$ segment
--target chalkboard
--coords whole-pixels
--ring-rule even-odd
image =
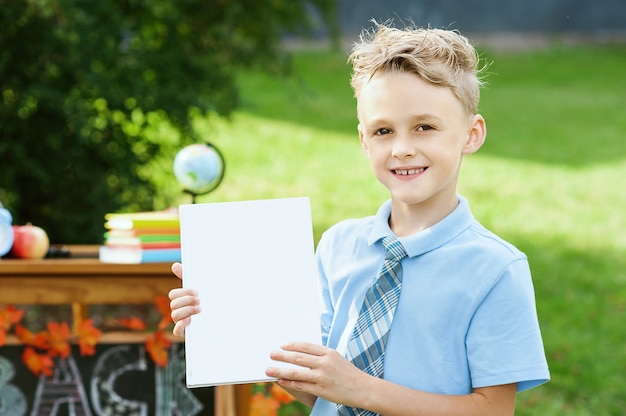
[[[4,346],[0,348],[0,416],[180,416],[197,416],[214,415],[213,388],[188,389],[185,384],[185,371],[184,348],[183,344],[173,344],[167,368],[157,367],[148,356],[142,344],[111,344],[97,346],[95,356],[81,357],[77,347],[73,347],[71,357],[55,361],[55,371],[52,377],[36,377],[23,365],[21,357],[23,346]]]

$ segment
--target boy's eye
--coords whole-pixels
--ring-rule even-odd
[[[381,128],[377,130],[376,130],[375,134],[378,135],[383,135],[390,134],[391,132],[391,130],[387,128]]]
[[[423,131],[432,130],[433,128],[433,126],[427,125],[421,125],[418,127],[418,131]]]

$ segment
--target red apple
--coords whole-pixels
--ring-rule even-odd
[[[41,259],[45,257],[50,247],[49,239],[47,233],[40,227],[33,225],[29,224],[18,226],[13,226],[14,236],[14,240],[11,253],[14,257],[22,259]]]

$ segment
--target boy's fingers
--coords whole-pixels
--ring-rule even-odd
[[[199,301],[196,290],[185,288],[175,288],[169,291],[170,306],[171,312],[170,316],[175,325],[172,331],[175,336],[180,337],[184,337],[185,329],[189,324],[191,320],[190,316],[200,312]],[[176,262],[171,265],[171,270],[175,276],[182,280],[182,265],[180,262]]]
[[[182,280],[182,265],[180,262],[176,262],[172,264],[171,269],[171,270],[173,273],[175,275],[180,279]]]
[[[173,301],[176,299],[181,298],[188,296],[189,297],[197,297],[197,293],[194,289],[186,288],[175,288],[169,291],[168,295],[169,299]],[[198,303],[197,301],[194,303]]]
[[[170,308],[172,312],[176,311],[189,306],[194,307],[198,306],[200,303],[197,297],[191,296],[184,296],[182,297],[177,297],[172,299],[170,303]]]
[[[197,314],[201,311],[199,306],[185,306],[180,308],[172,309],[170,316],[173,322],[176,323],[183,321],[187,324],[189,323],[189,318],[193,315]]]
[[[289,341],[280,345],[283,350],[290,351],[302,352],[307,354],[319,356],[323,355],[328,352],[328,348],[321,345],[306,342]]]
[[[176,323],[173,329],[173,334],[178,337],[184,337],[185,333],[185,329],[188,325],[191,319],[187,318],[176,322]]]
[[[186,296],[179,298],[173,299],[170,303],[170,307],[172,314],[176,313],[180,320],[181,319],[186,316],[191,316],[192,314],[196,314],[200,312],[200,304],[199,300],[195,297],[191,296]]]

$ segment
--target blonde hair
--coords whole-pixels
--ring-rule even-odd
[[[354,66],[350,83],[358,100],[360,88],[378,72],[403,72],[414,73],[426,81],[438,86],[449,87],[461,103],[464,109],[469,115],[477,113],[480,90],[483,82],[480,76],[478,53],[467,38],[455,31],[441,29],[409,27],[398,29],[387,25],[374,22],[376,26],[374,30],[362,32],[359,40],[354,46],[348,60]]]

